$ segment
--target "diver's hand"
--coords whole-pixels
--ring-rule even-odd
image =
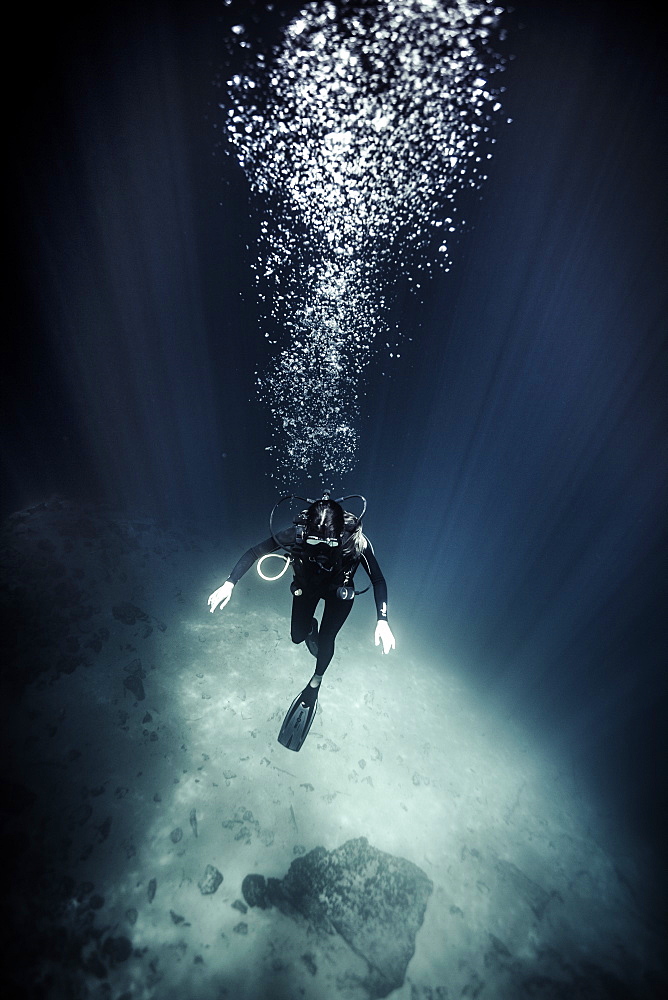
[[[383,649],[383,653],[386,654],[392,649],[396,648],[395,639],[388,623],[382,619],[377,622],[375,633],[375,645],[378,646],[382,641]]]
[[[219,605],[220,609],[224,608],[229,601],[234,588],[234,584],[228,580],[220,587],[209,596],[208,601],[212,614]]]

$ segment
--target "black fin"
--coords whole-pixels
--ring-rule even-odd
[[[318,690],[307,686],[295,699],[287,713],[278,736],[278,741],[286,748],[295,751],[299,751],[307,737],[317,710],[317,700]]]

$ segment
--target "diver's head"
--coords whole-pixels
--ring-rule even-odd
[[[331,499],[322,499],[313,503],[306,511],[306,523],[305,538],[307,545],[320,545],[334,548],[340,546],[345,527],[345,518],[343,508],[335,501]]]

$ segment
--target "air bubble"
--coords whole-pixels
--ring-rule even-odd
[[[492,49],[492,30],[503,11],[482,0],[454,0],[446,5],[429,0],[381,0],[364,7],[364,22],[352,4],[306,4],[285,30],[271,59],[242,55],[247,69],[228,80],[228,140],[248,178],[252,193],[270,217],[260,226],[255,273],[261,302],[266,293],[263,321],[273,330],[281,330],[275,356],[258,379],[260,396],[268,406],[277,445],[278,477],[287,482],[297,471],[317,475],[345,474],[354,467],[358,442],[359,384],[379,336],[387,341],[396,277],[403,276],[414,290],[421,288],[412,275],[436,262],[447,274],[451,265],[450,249],[442,237],[463,227],[449,216],[461,191],[481,186],[480,160],[494,140],[487,132],[501,106],[491,80],[505,63]],[[249,32],[239,23],[231,31],[238,50],[248,46]]]

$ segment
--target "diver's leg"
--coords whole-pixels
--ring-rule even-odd
[[[293,597],[291,622],[291,636],[292,642],[297,644],[303,642],[311,630],[314,612],[319,600],[318,595],[310,594],[304,590],[301,595]]]
[[[354,600],[342,600],[337,597],[328,597],[325,601],[325,607],[320,626],[318,640],[318,654],[316,664],[315,676],[321,678],[330,663],[334,653],[335,639],[338,633],[351,611]]]

